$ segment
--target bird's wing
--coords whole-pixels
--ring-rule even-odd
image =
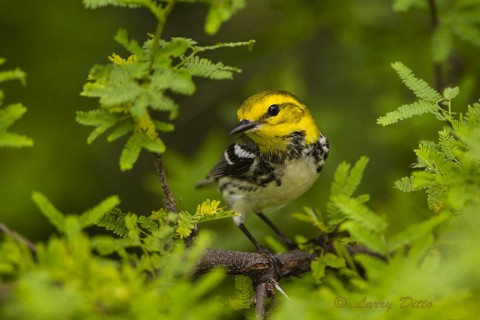
[[[257,156],[257,152],[256,146],[249,144],[241,144],[237,142],[228,146],[219,160],[210,172],[205,180],[198,183],[196,187],[208,186],[220,178],[228,176],[236,177],[240,177],[248,172],[253,164]]]

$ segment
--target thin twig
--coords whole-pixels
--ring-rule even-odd
[[[2,232],[9,236],[16,241],[25,244],[32,252],[36,252],[36,248],[35,244],[15,231],[9,228],[9,227],[2,223],[0,223],[0,233]]]
[[[149,60],[149,72],[152,73],[160,41],[167,19],[176,4],[176,0],[169,0],[167,4],[163,7],[159,6],[160,7],[150,8],[158,20],[158,23],[155,35],[152,41],[151,50]],[[163,163],[162,156],[161,154],[155,154],[155,167],[160,179],[162,188],[165,196],[164,205],[166,209],[172,212],[178,212],[173,194],[169,186]],[[193,240],[197,233],[197,227],[195,223],[195,227],[190,236],[185,239],[186,246],[189,247],[193,244]]]
[[[267,292],[266,287],[266,283],[260,283],[256,288],[256,296],[255,301],[256,307],[255,305],[256,317],[257,319],[261,320],[265,319],[266,311],[265,305],[266,301]]]
[[[156,171],[159,176],[162,188],[163,191],[165,196],[164,205],[166,209],[172,212],[178,212],[173,194],[169,186],[168,180],[165,171],[161,154],[156,154],[154,155],[155,159],[155,165]]]
[[[174,195],[170,188],[163,163],[163,159],[161,154],[156,153],[154,156],[154,160],[156,171],[159,176],[163,192],[165,197],[164,200],[164,206],[168,211],[173,212],[178,212]],[[195,223],[193,232],[184,240],[186,247],[192,247],[194,240],[197,235],[198,231],[196,223]]]
[[[443,71],[442,64],[439,62],[435,62],[433,66],[434,78],[435,89],[439,92],[441,93],[442,92],[444,87],[443,80]],[[434,33],[439,28],[440,24],[439,16],[438,15],[437,8],[435,0],[428,0],[431,19],[432,32]]]

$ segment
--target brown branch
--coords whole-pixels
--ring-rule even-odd
[[[250,277],[256,290],[256,314],[258,319],[264,319],[266,314],[266,308],[265,306],[267,297],[274,297],[275,285],[280,279],[293,276],[297,276],[310,271],[310,265],[313,259],[325,253],[337,253],[332,243],[335,235],[330,238],[323,236],[308,242],[313,243],[319,248],[317,252],[311,253],[297,249],[283,253],[275,254],[273,256],[278,263],[278,274],[272,264],[272,260],[265,255],[258,253],[243,252],[218,249],[207,249],[203,256],[198,262],[196,266],[195,273],[200,274],[216,268],[223,268],[228,274],[239,275],[244,275]],[[383,260],[384,257],[370,251],[366,248],[362,246],[352,245],[347,245],[346,248],[349,254],[353,255],[362,253],[378,257]],[[360,267],[359,274],[363,277],[363,271]]]
[[[218,249],[207,249],[205,253],[196,266],[196,273],[204,273],[216,268],[224,268],[229,274],[249,276],[253,280],[254,284],[264,283],[268,280],[276,278],[275,271],[268,257],[260,253],[233,251]],[[281,266],[279,270],[279,277],[282,278],[299,275],[310,270],[310,262],[315,256],[307,252],[296,249],[285,253],[273,254]]]
[[[155,153],[154,156],[154,160],[156,171],[159,176],[163,192],[165,197],[164,200],[164,204],[165,208],[171,212],[178,212],[175,199],[173,193],[170,188],[163,163],[163,159],[161,154]],[[197,234],[197,226],[195,223],[194,229],[190,235],[184,240],[187,247],[192,246],[194,239]]]
[[[162,155],[157,153],[157,154],[153,155],[155,156],[155,165],[156,171],[159,176],[163,192],[165,196],[164,203],[165,208],[170,211],[173,212],[178,212],[173,194],[169,186],[168,180],[166,175],[164,166],[163,164]]]
[[[4,224],[0,222],[0,233],[4,232],[3,233],[9,236],[16,241],[25,244],[32,252],[36,252],[36,245],[29,240],[10,228]]]
[[[257,319],[265,319],[266,311],[266,302],[268,297],[274,298],[275,285],[279,279],[302,274],[310,271],[310,263],[315,256],[307,252],[299,250],[293,250],[288,252],[273,255],[279,265],[278,274],[272,263],[272,260],[265,255],[258,253],[242,252],[217,249],[207,249],[205,253],[196,266],[196,274],[203,273],[216,268],[222,268],[229,274],[250,276],[256,291],[255,307]]]
[[[255,307],[256,314],[256,318],[260,320],[261,320],[265,319],[266,311],[265,305],[267,294],[267,292],[266,283],[260,283],[256,288],[256,295],[255,299],[256,309]]]

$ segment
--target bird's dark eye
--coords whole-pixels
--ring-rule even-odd
[[[268,113],[270,116],[274,116],[278,115],[278,114],[280,110],[279,106],[275,104],[273,105],[271,105],[268,109]]]

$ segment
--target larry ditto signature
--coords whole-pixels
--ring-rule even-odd
[[[382,301],[370,299],[368,297],[364,297],[359,300],[352,303],[348,302],[346,298],[342,296],[338,296],[334,302],[335,306],[339,308],[343,308],[347,307],[358,309],[373,309],[390,311],[394,306],[403,309],[429,309],[433,307],[433,302],[429,300],[421,299],[416,299],[409,296],[405,296],[398,299],[399,300]]]

